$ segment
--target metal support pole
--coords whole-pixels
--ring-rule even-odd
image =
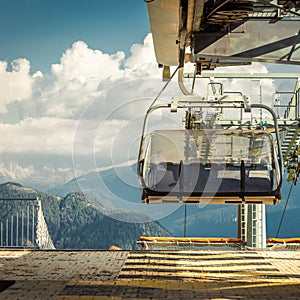
[[[13,241],[13,237],[14,239],[13,233],[14,229],[13,231],[14,227],[13,225],[14,221],[14,217],[12,213],[11,218],[11,223],[10,230],[11,228],[10,232],[11,230],[10,234],[11,238],[10,239],[10,245],[12,248],[14,244]]]
[[[20,246],[19,245],[19,227],[18,229],[19,225],[19,215],[17,210],[16,215],[16,247]]]
[[[24,247],[24,212],[22,208],[21,213],[21,246]]]
[[[1,220],[1,242],[0,246],[3,247],[3,223]]]
[[[261,204],[249,204],[248,207],[248,213],[247,236],[247,243],[246,243],[249,248],[266,248],[266,226],[265,209],[265,205]]]
[[[4,246],[8,247],[8,217],[6,217],[6,245]]]
[[[184,204],[184,237],[186,237],[186,214],[187,216],[186,208],[186,204]]]
[[[28,245],[26,245],[28,248],[29,234],[29,206],[27,206],[27,235],[26,240],[27,238],[26,243]]]
[[[34,212],[35,206],[33,205],[31,206],[32,210],[32,223],[31,221],[32,227],[32,244],[35,245],[34,235],[35,231],[35,216]]]
[[[241,204],[239,205],[238,206],[238,238],[242,239],[245,242],[247,242],[247,223],[248,209],[248,204]]]

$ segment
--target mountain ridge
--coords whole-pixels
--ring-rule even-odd
[[[204,206],[188,204],[186,226],[188,236],[217,236],[232,237],[237,236],[237,220],[238,216],[237,209],[238,205],[208,205]],[[101,192],[101,188],[98,184],[99,177],[112,190],[115,195],[123,197],[127,202],[140,203],[140,190],[137,176],[130,181],[136,183],[136,187],[126,185],[118,175],[122,171],[118,170],[109,169],[109,171],[105,170],[99,174],[95,171],[83,175],[78,178],[74,178],[70,181],[62,186],[62,195],[75,187],[79,190],[82,186],[87,193],[92,193],[97,189]],[[300,202],[297,201],[297,196],[300,192],[300,185],[295,187],[288,204],[281,232],[283,237],[299,236],[300,232],[297,232],[297,228],[300,228],[300,220],[295,219],[295,212],[300,211]],[[171,214],[159,220],[159,223],[169,231],[173,236],[183,236],[184,232],[184,217],[183,209],[177,204],[177,209]],[[284,197],[279,204],[266,206],[266,214],[267,236],[275,236],[286,201]],[[288,184],[284,182],[282,192],[285,196],[289,188]],[[137,166],[133,165],[127,169],[129,176],[133,177],[131,170]],[[100,197],[106,197],[104,189]],[[94,205],[101,205],[101,201],[97,201]],[[126,167],[122,167],[124,172],[126,171]]]
[[[57,249],[108,249],[110,245],[117,245],[122,248],[127,249],[137,249],[136,241],[140,235],[167,236],[171,234],[155,221],[139,223],[128,223],[119,221],[110,217],[116,211],[105,208],[97,207],[92,203],[92,197],[82,192],[73,192],[63,197],[43,192],[30,188],[25,187],[18,183],[10,182],[0,184],[0,198],[33,198],[38,197],[41,201],[44,215],[48,228],[49,233]],[[123,210],[118,210],[117,213],[121,213],[131,219],[130,213]],[[148,219],[141,215],[139,219],[144,220]]]

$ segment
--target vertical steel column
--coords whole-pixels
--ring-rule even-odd
[[[34,213],[35,205],[30,206],[32,207],[32,223],[31,221],[32,227],[32,244],[35,245],[34,235],[35,233],[35,215]]]
[[[11,218],[11,223],[10,230],[11,228],[10,232],[11,230],[10,235],[11,236],[10,240],[11,238],[10,242],[10,246],[13,247],[14,246],[13,239],[13,227],[14,229],[13,225],[14,221],[14,217],[12,213]]]
[[[26,245],[28,248],[29,236],[29,206],[27,206],[27,235],[26,239],[27,237],[26,244],[28,245]]]
[[[0,246],[3,247],[3,223],[1,220],[1,241]]]
[[[248,208],[247,210],[248,206],[247,204],[242,204],[238,205],[238,238],[242,239],[245,242],[247,242],[247,226]]]
[[[22,207],[21,214],[21,246],[24,247],[24,212]]]
[[[17,210],[16,215],[16,247],[20,246],[19,245],[19,239],[18,241],[19,237],[19,227],[18,229],[19,225],[19,215]]]
[[[4,246],[8,247],[8,219],[6,216],[6,245]]]
[[[248,214],[247,235],[247,246],[250,248],[266,248],[266,226],[265,209],[265,205],[263,204],[249,204],[248,207]]]

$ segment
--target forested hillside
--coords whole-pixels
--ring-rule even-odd
[[[63,197],[56,196],[52,194],[41,192],[34,189],[26,188],[19,184],[13,183],[0,184],[0,198],[25,198],[38,197],[41,199],[44,216],[51,236],[54,244],[57,249],[108,249],[110,245],[116,245],[125,249],[136,249],[136,239],[141,235],[158,236],[169,236],[169,232],[160,226],[157,222],[131,223],[122,222],[109,217],[108,215],[113,213],[132,214],[126,211],[111,211],[93,205],[90,197],[84,193],[78,192],[71,193]],[[146,219],[142,214],[139,219],[144,220]]]

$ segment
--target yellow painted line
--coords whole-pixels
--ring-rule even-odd
[[[295,282],[287,281],[289,282],[283,281],[283,283],[280,279],[280,281],[273,282],[263,283],[258,282],[246,285],[245,284],[241,285],[234,285],[226,287],[220,287],[218,288],[222,290],[235,289],[245,288],[249,289],[267,287],[277,287],[290,285],[291,287],[295,286]],[[299,289],[299,288],[300,287],[296,288]]]
[[[268,271],[264,269],[270,269],[274,274],[274,266],[270,265],[265,265],[261,266],[257,265],[247,265],[243,267],[242,265],[230,266],[209,266],[205,265],[197,266],[182,266],[180,265],[166,266],[159,264],[139,265],[141,264],[137,265],[129,264],[131,265],[124,265],[121,271],[121,273],[124,271],[128,270],[137,271],[141,269],[145,269],[152,270],[150,269],[165,270],[179,270],[200,271],[198,272],[204,271],[207,269],[221,272],[224,271],[239,271],[244,272],[244,270],[249,271],[250,269],[258,273]],[[257,268],[262,268],[265,270],[257,270]],[[280,273],[278,269],[278,271],[276,274]]]
[[[254,280],[258,278],[263,276],[267,278],[268,276],[272,276],[285,275],[280,273],[268,272],[257,272],[249,270],[244,272],[238,273],[239,272],[231,273],[227,273],[229,272],[223,273],[218,271],[214,272],[184,272],[186,271],[173,273],[171,269],[170,271],[161,272],[141,271],[122,271],[119,276],[140,276],[142,277],[147,276],[151,277],[152,276],[162,277],[162,281],[165,276],[172,278],[172,277],[177,278],[177,277],[190,278],[222,278],[231,280],[236,278],[255,277]],[[282,278],[278,279],[282,281]]]
[[[136,260],[144,259],[144,260],[156,258],[163,258],[173,260],[177,259],[198,260],[202,260],[221,259],[226,258],[231,259],[235,259],[237,258],[244,259],[245,256],[247,260],[247,257],[257,257],[258,260],[260,256],[256,254],[228,254],[208,255],[181,255],[175,254],[171,255],[165,254],[161,254],[145,253],[144,255],[142,251],[141,254],[129,254],[127,258],[127,260],[138,259]],[[259,260],[267,259],[264,257]]]
[[[10,251],[4,250],[0,250],[0,260],[5,260],[7,258],[17,258],[21,257],[25,255],[27,255],[31,252],[28,250],[18,250]]]
[[[272,264],[266,260],[246,260],[236,261],[232,260],[212,261],[201,261],[179,260],[173,260],[175,261],[167,260],[158,260],[152,259],[150,260],[136,260],[128,262],[124,264],[123,268],[139,268],[151,266],[156,267],[162,266],[167,268],[171,265],[181,266],[185,268],[190,266],[191,267],[201,267],[216,268],[214,267],[223,268],[228,268],[232,267],[236,269],[240,268],[242,265],[246,268],[251,267],[255,267],[259,268],[263,267],[266,268],[270,267],[271,268],[275,268]]]
[[[202,262],[213,263],[211,262],[221,263],[224,261],[238,262],[241,261],[256,261],[265,262],[269,260],[267,258],[253,257],[250,258],[238,256],[223,256],[215,257],[217,256],[211,257],[199,257],[177,256],[149,256],[141,257],[143,256],[139,257],[129,257],[127,258],[125,263],[135,261],[140,262],[144,262],[155,261],[160,262],[165,261],[172,262],[176,261],[189,262],[193,261],[194,262]]]
[[[225,278],[221,278],[217,281],[213,281],[204,277],[200,282],[198,278],[194,278],[183,281],[181,280],[164,280],[164,281],[149,279],[120,279],[110,282],[90,282],[88,284],[100,286],[102,285],[131,287],[150,288],[158,288],[166,290],[182,290],[205,291],[209,294],[218,292],[222,294],[222,290],[226,294],[231,292],[248,295],[259,295],[263,289],[269,288],[269,292],[274,292],[275,289],[282,288],[284,292],[289,293],[299,290],[300,285],[290,280],[268,280],[264,279],[244,280],[237,279],[229,281]],[[80,299],[73,296],[62,296],[55,298],[59,300],[68,299]],[[86,285],[86,282],[76,282],[76,285]],[[101,299],[99,295],[94,298],[79,298],[82,299]],[[71,281],[68,285],[72,285]],[[117,297],[112,299],[118,299]],[[223,281],[219,280],[223,279]]]

